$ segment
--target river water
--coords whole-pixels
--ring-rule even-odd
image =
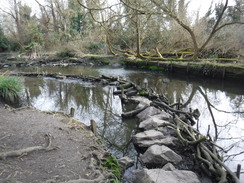
[[[129,80],[141,85],[147,80],[150,88],[160,94],[164,94],[172,103],[180,100],[186,108],[199,109],[201,115],[196,126],[204,136],[209,132],[214,138],[216,133],[213,122],[217,123],[218,129],[217,133],[218,139],[217,144],[229,152],[223,154],[227,165],[234,171],[236,171],[237,164],[241,164],[243,173],[244,149],[244,88],[243,81],[238,82],[215,80],[206,80],[193,78],[189,78],[185,76],[173,76],[166,73],[138,70],[126,69],[119,67],[76,67],[63,68],[57,67],[25,68],[20,70],[23,72],[37,71],[38,72],[68,74],[79,74],[97,76],[102,74],[110,76],[118,76]],[[41,110],[47,110],[62,111],[69,113],[71,107],[75,108],[75,117],[84,123],[89,125],[91,119],[95,120],[98,124],[99,135],[103,138],[108,148],[118,157],[128,156],[137,161],[137,154],[131,141],[132,137],[136,130],[138,124],[136,119],[128,120],[122,120],[120,116],[123,111],[127,110],[121,103],[119,97],[113,95],[114,87],[110,86],[103,87],[98,83],[93,83],[70,79],[60,80],[49,78],[24,78],[25,86],[25,90],[23,94],[23,103]],[[242,173],[241,179],[243,183],[244,178]]]

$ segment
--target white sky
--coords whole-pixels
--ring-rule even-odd
[[[204,15],[205,13],[208,9],[212,1],[212,0],[188,0],[191,1],[188,8],[190,8],[192,12],[190,13],[194,13],[200,9],[200,15]],[[21,0],[22,3],[24,4],[24,3],[32,7],[32,12],[34,13],[38,11],[39,9],[39,7],[35,1],[36,0]],[[0,0],[0,7],[7,7],[8,5],[8,3],[6,3],[10,0]],[[214,3],[225,2],[224,0],[213,0],[213,1]],[[234,0],[229,0],[229,6],[230,6],[234,5]],[[46,0],[37,0],[42,4],[44,4],[44,1]],[[114,2],[118,1],[116,0],[110,0],[108,1]]]
[[[191,9],[195,11],[197,11],[200,7],[200,15],[204,15],[207,11],[211,4],[212,0],[191,0],[190,5],[189,3],[190,9]],[[222,0],[213,0],[213,4],[214,2],[213,6],[214,8],[214,4],[217,4],[221,2],[226,2]],[[234,1],[235,0],[229,0],[228,6],[233,6],[235,4]]]

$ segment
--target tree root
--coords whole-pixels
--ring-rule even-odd
[[[109,179],[107,179],[113,175],[109,173],[104,173],[103,171],[103,167],[101,167],[100,159],[97,157],[98,155],[94,153],[92,153],[91,156],[95,156],[95,158],[93,157],[91,157],[89,168],[91,171],[92,172],[90,176],[95,177],[97,177],[92,179],[80,178],[75,180],[71,180],[61,183],[107,183]],[[98,165],[98,167],[97,168],[93,165],[97,163]]]
[[[6,138],[12,136],[8,134],[9,135],[6,135],[0,138],[0,141]]]
[[[136,115],[147,108],[149,106],[147,106],[134,110],[124,113],[122,113],[122,118],[128,118],[136,116]]]
[[[96,178],[91,180],[89,179],[82,178],[75,180],[71,180],[67,182],[62,182],[65,183],[100,183],[105,182],[105,178],[104,175],[100,174],[99,177]]]
[[[49,151],[56,149],[56,147],[51,147],[51,136],[50,134],[46,134],[45,136],[46,140],[46,145],[44,146],[38,146],[28,147],[24,149],[16,150],[0,153],[0,160],[5,160],[6,158],[17,157],[24,155],[28,153],[35,152],[33,151],[38,151],[42,150]]]

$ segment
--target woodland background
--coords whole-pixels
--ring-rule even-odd
[[[7,6],[0,6],[0,51],[19,51],[26,54],[30,52],[35,52],[39,54],[47,52],[65,52],[78,55],[91,54],[120,54],[133,55],[137,57],[155,57],[162,58],[166,55],[175,54],[179,54],[183,57],[217,58],[221,57],[226,58],[238,58],[244,56],[244,0],[234,0],[234,5],[229,6],[229,0],[217,1],[213,1],[204,15],[200,15],[200,9],[193,10],[189,8],[191,1],[185,0],[119,0],[115,1],[103,0],[35,0],[36,7],[31,7],[20,0],[7,0]],[[38,9],[38,12],[33,12],[33,8]]]

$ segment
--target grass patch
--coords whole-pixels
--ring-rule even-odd
[[[164,71],[166,69],[164,67],[160,67],[155,65],[152,65],[148,67],[148,69],[153,70],[160,70]]]
[[[23,85],[22,81],[19,78],[15,77],[11,77],[1,76],[0,74],[0,99],[1,97],[4,101],[13,103],[18,101],[21,90],[22,92]]]
[[[108,64],[110,63],[110,59],[105,59],[101,61],[103,62],[101,63]]]
[[[148,67],[150,70],[158,70],[158,66],[156,66],[153,65]]]
[[[103,58],[112,57],[116,57],[113,55],[105,55],[91,54],[87,54],[85,55],[84,56],[84,57],[88,57],[97,58]]]
[[[112,155],[110,156],[105,160],[102,163],[103,167],[105,167],[112,171],[113,176],[114,174],[114,179],[110,182],[113,183],[122,183],[120,182],[121,176],[120,166],[116,158],[114,158],[116,157]]]
[[[71,49],[67,48],[66,48],[62,50],[61,50],[55,54],[57,55],[57,56],[61,58],[70,58],[75,56],[75,51]]]

